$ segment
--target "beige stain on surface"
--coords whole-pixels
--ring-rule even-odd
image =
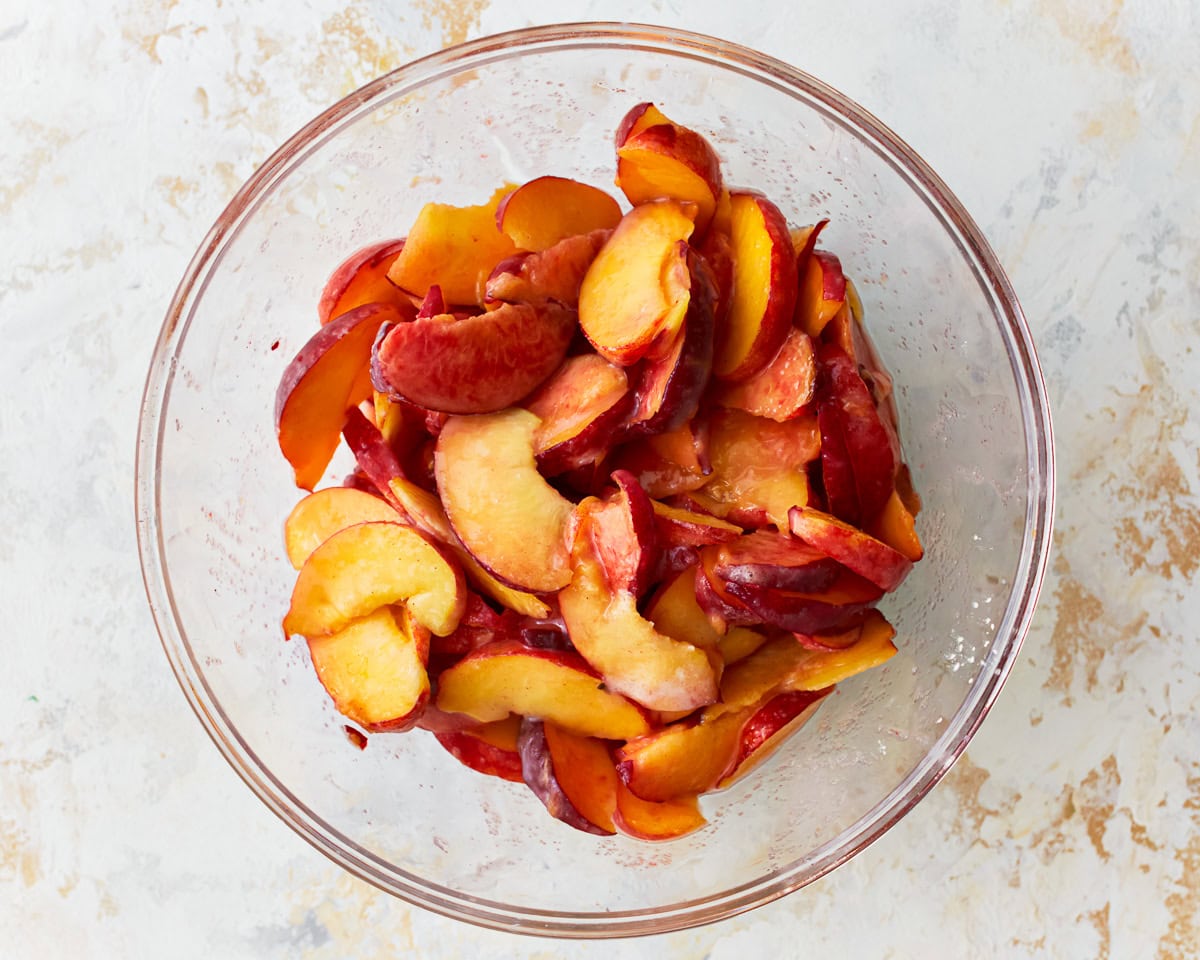
[[[1052,22],[1063,37],[1075,45],[1095,64],[1114,67],[1123,74],[1133,74],[1139,70],[1139,65],[1128,39],[1119,33],[1119,21],[1124,5],[1124,0],[1114,0],[1106,5],[1085,0],[1042,0],[1037,9],[1041,17]]]
[[[1086,918],[1096,930],[1099,940],[1098,947],[1094,960],[1109,960],[1111,953],[1110,904],[1106,903],[1104,907],[1098,910],[1087,912]]]
[[[321,73],[342,74],[340,93],[348,93],[367,82],[400,66],[406,59],[405,52],[386,34],[361,5],[351,3],[322,22],[322,38],[315,64]]]
[[[1155,960],[1184,960],[1195,956],[1194,951],[1200,943],[1200,774],[1194,774],[1187,779],[1189,796],[1182,806],[1189,812],[1192,825],[1192,834],[1187,843],[1176,851],[1175,860],[1181,870],[1176,884],[1176,889],[1165,899],[1164,904],[1170,918],[1168,931],[1159,941]]]
[[[414,0],[413,7],[421,13],[422,26],[430,30],[440,27],[442,45],[445,47],[464,42],[479,25],[483,13],[488,9],[489,0]]]
[[[1000,811],[984,804],[981,798],[982,789],[991,776],[988,770],[975,764],[967,754],[962,754],[943,781],[945,786],[956,798],[958,805],[956,826],[962,835],[977,839],[987,818],[999,815]]]
[[[30,121],[14,125],[17,134],[29,144],[26,152],[9,167],[9,171],[0,182],[0,215],[10,214],[18,200],[29,192],[37,183],[46,167],[56,158],[60,149],[70,141],[71,136],[67,131],[49,127]],[[8,143],[5,150],[12,149],[12,144]]]
[[[0,819],[0,881],[11,881],[18,878],[25,887],[32,887],[41,879],[42,873],[39,853],[35,844],[31,839],[25,829],[16,822],[8,819]]]

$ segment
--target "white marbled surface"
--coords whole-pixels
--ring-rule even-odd
[[[750,44],[813,72],[861,102],[922,152],[975,215],[1012,275],[1039,345],[1057,421],[1060,488],[1055,559],[1031,636],[995,710],[955,770],[908,818],[857,859],[802,892],[745,917],[687,933],[615,944],[545,942],[485,932],[412,909],[341,873],[275,819],[226,766],[188,709],[163,656],[144,600],[135,549],[132,498],[135,430],[141,384],[162,313],[192,251],[243,178],[308,117],[370,78],[443,44],[552,18],[531,0],[311,0],[289,5],[206,0],[106,0],[90,5],[1,0],[0,17],[0,579],[5,628],[0,650],[0,956],[7,958],[540,958],[947,957],[1180,958],[1200,956],[1200,425],[1187,415],[1200,396],[1200,8],[1188,0],[1017,0],[732,4],[715,0],[557,3],[552,19],[636,19],[690,28]]]

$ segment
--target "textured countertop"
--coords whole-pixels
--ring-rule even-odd
[[[203,734],[169,671],[144,600],[133,535],[133,459],[139,395],[160,318],[193,250],[244,177],[309,117],[368,79],[447,43],[546,20],[547,5],[526,0],[312,0],[290,5],[191,0],[112,0],[90,5],[3,0],[0,22],[0,582],[5,627],[0,646],[0,954],[6,958],[531,958],[960,957],[1179,958],[1200,956],[1200,419],[1186,416],[1200,398],[1200,8],[1190,2],[1031,0],[729,4],[715,0],[557,3],[553,19],[635,19],[693,29],[753,45],[826,79],[868,108],[915,147],[948,182],[985,231],[1015,283],[1039,347],[1056,419],[1060,484],[1055,556],[1031,635],[997,705],[959,764],[910,816],[859,857],[809,888],[747,916],[683,934],[612,944],[548,942],[477,930],[406,906],[341,872],[288,830],[245,788]]]

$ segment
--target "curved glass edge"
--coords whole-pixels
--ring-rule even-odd
[[[147,597],[166,655],[193,711],[231,767],[279,818],[319,851],[358,877],[421,908],[493,929],[545,936],[584,938],[646,935],[714,923],[762,905],[807,885],[863,850],[912,809],[955,763],[1000,692],[1027,633],[1048,564],[1055,491],[1053,432],[1045,386],[1028,327],[1011,285],[985,237],[943,182],[904,142],[866,110],[817,79],[778,60],[736,44],[695,33],[640,24],[568,22],[498,34],[429,55],[373,81],[326,110],[284,143],[244,184],[215,223],[190,262],[168,310],[154,350],[142,398],[137,444],[135,506],[139,552]],[[175,353],[222,251],[273,184],[358,114],[414,85],[511,53],[618,44],[698,57],[721,67],[755,75],[789,93],[825,105],[833,118],[867,143],[922,194],[933,212],[955,234],[993,302],[994,311],[1008,322],[1006,333],[1026,429],[1030,500],[1021,559],[1026,575],[1015,587],[997,636],[1010,636],[1010,642],[993,646],[977,686],[922,762],[865,816],[804,859],[740,887],[716,895],[652,911],[570,914],[521,908],[469,897],[404,875],[340,835],[303,806],[263,768],[213,700],[178,621],[165,568],[158,518],[162,412],[174,376]]]

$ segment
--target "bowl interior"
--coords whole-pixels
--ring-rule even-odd
[[[1044,404],[1020,315],[990,254],[948,196],[867,118],[810,78],[734,48],[634,29],[592,28],[589,33],[543,30],[434,57],[373,84],[309,127],[267,165],[227,211],[182,286],[151,371],[143,420],[139,501],[148,587],[169,655],[199,715],[237,770],[301,834],[358,874],[426,907],[509,929],[590,934],[664,929],[715,918],[799,887],[865,845],[919,797],[962,749],[1008,669],[1041,576],[1050,486]],[[918,526],[929,553],[884,610],[897,626],[900,654],[884,667],[844,684],[799,737],[747,782],[704,803],[711,826],[691,837],[662,846],[582,835],[549,819],[529,790],[466,771],[424,733],[373,736],[364,752],[351,747],[301,645],[283,641],[279,624],[295,577],[282,551],[282,520],[299,495],[274,440],[272,398],[283,368],[316,327],[315,306],[325,277],[350,250],[404,233],[424,202],[482,203],[500,183],[554,173],[612,188],[614,129],[627,108],[644,99],[709,136],[722,157],[727,183],[762,189],[796,226],[829,217],[823,245],[838,254],[864,300],[867,326],[895,379],[906,455],[925,505]],[[329,473],[338,478],[350,468],[343,457]]]

